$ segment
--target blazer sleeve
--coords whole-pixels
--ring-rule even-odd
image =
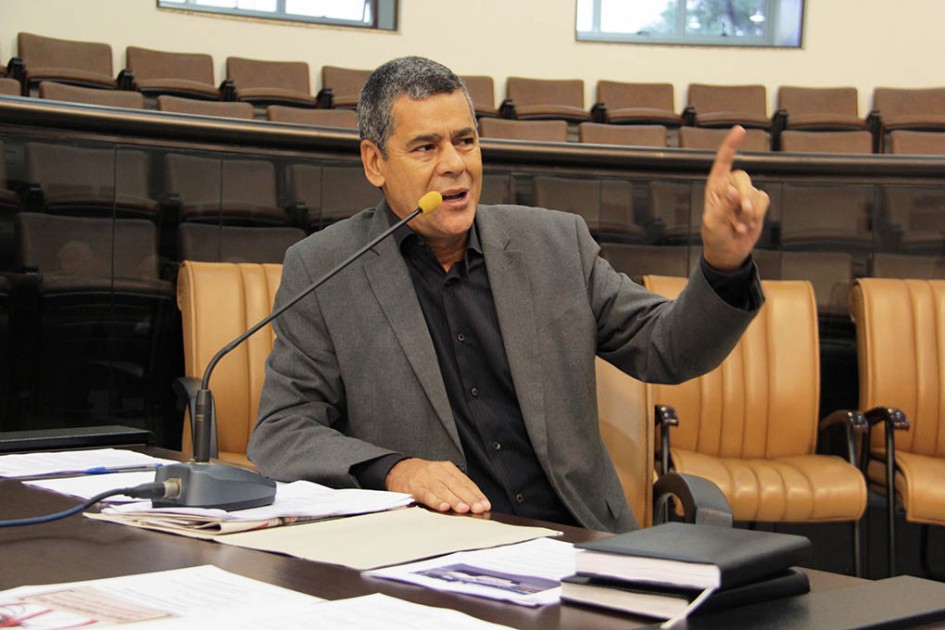
[[[757,308],[747,310],[734,307],[721,298],[710,285],[700,265],[695,265],[686,287],[676,300],[671,301],[647,291],[624,275],[615,271],[606,260],[599,256],[599,249],[583,225],[578,232],[579,248],[585,258],[584,267],[589,270],[588,281],[589,300],[597,323],[597,354],[623,371],[641,380],[658,383],[677,383],[696,377],[717,367],[732,350],[757,312]],[[751,291],[757,294],[759,308],[763,300],[760,283],[755,272]]]
[[[346,393],[336,353],[319,304],[317,293],[312,293],[289,309],[274,322],[276,338],[266,365],[266,377],[261,396],[258,420],[248,445],[247,455],[263,474],[278,480],[307,479],[335,487],[352,487],[358,484],[349,471],[352,465],[393,452],[342,433],[346,418]],[[290,248],[286,257],[280,286],[275,302],[277,308],[313,282],[298,251]]]

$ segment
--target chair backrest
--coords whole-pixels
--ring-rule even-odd
[[[945,258],[938,256],[908,255],[884,253],[876,253],[871,256],[869,268],[870,276],[878,278],[922,279],[945,279]]]
[[[175,82],[179,82],[179,87],[189,89],[196,83],[211,94],[216,90],[212,55],[200,53],[186,53],[159,51],[129,45],[126,49],[126,66],[134,72],[136,82],[140,90],[163,85],[171,89]]]
[[[829,250],[839,248],[845,250],[849,248],[868,249],[872,247],[871,210],[873,203],[873,191],[871,187],[859,185],[816,185],[786,184],[782,187],[781,204],[781,242],[785,249]]]
[[[584,83],[581,79],[565,80],[537,79],[517,77],[508,77],[506,85],[507,97],[514,100],[517,107],[537,105],[564,105],[584,109]]]
[[[208,363],[219,349],[270,313],[281,278],[281,265],[265,265],[246,263],[202,263],[187,261],[179,269],[177,291],[178,303],[182,316],[185,370],[186,376],[200,378]],[[215,368],[210,384],[215,395],[218,447],[221,459],[245,462],[246,446],[255,423],[264,376],[264,364],[273,346],[274,334],[270,326],[266,326],[223,358]],[[183,451],[191,448],[189,431],[184,431]]]
[[[673,111],[675,107],[674,85],[670,83],[631,83],[603,80],[597,82],[597,101],[606,104],[609,110],[627,108],[640,108],[659,109]]]
[[[600,431],[615,467],[623,489],[640,527],[650,527],[653,523],[652,511],[654,472],[654,427],[646,400],[645,384],[625,374],[601,359],[596,358],[596,383]]]
[[[532,141],[563,142],[568,142],[568,125],[564,120],[512,120],[497,118],[484,118],[479,121],[479,128],[480,136],[484,138],[497,138]]]
[[[762,85],[712,85],[693,83],[688,86],[688,104],[695,109],[700,116],[715,113],[738,113],[766,117],[767,113],[766,88]]]
[[[20,212],[15,217],[18,265],[37,269],[44,276],[66,276],[76,278],[109,278],[145,281],[159,281],[159,263],[157,253],[157,227],[150,221],[139,219],[116,219],[60,216],[42,213]]]
[[[332,89],[332,108],[354,108],[357,104],[361,89],[371,74],[371,70],[356,69],[326,65],[322,67],[322,89],[328,88]]]
[[[0,77],[0,95],[18,96],[22,95],[22,86],[18,80],[6,77]]]
[[[199,100],[163,94],[157,97],[157,110],[166,112],[207,116],[226,117],[250,120],[254,118],[254,108],[249,102],[215,101]]]
[[[724,129],[693,127],[679,127],[679,148],[699,149],[716,151],[727,134],[729,129]],[[743,151],[754,151],[765,152],[770,151],[770,143],[767,132],[760,129],[746,129],[746,136],[738,150]]]
[[[667,134],[666,127],[659,125],[618,125],[585,122],[579,124],[579,142],[587,143],[632,146],[663,147],[667,146]]]
[[[889,138],[890,153],[898,154],[941,155],[945,154],[945,132],[939,131],[930,131],[926,132],[905,130],[895,130],[890,133]]]
[[[895,431],[895,449],[901,451],[936,457],[945,456],[945,395],[945,280],[861,278],[857,280],[852,290],[850,311],[856,325],[857,348],[859,372],[859,403],[862,410],[882,405],[900,408],[910,420],[909,431]],[[883,449],[883,431],[872,431],[871,445],[876,449]]]
[[[357,114],[354,110],[346,109],[311,109],[276,105],[272,105],[267,108],[267,120],[275,122],[333,127],[358,130]]]
[[[150,155],[135,149],[113,149],[30,142],[26,144],[25,154],[27,180],[40,186],[47,212],[105,215],[111,216],[117,208],[121,214],[155,218],[158,209],[156,203],[149,196]]]
[[[122,107],[136,109],[145,109],[145,98],[141,93],[121,90],[106,90],[76,86],[49,81],[42,81],[39,85],[39,94],[40,98],[63,101],[115,107]]]
[[[780,134],[781,151],[788,152],[855,154],[871,154],[873,138],[869,131],[809,131],[787,130]]]
[[[912,118],[916,120],[922,120],[923,115],[931,114],[939,116],[945,116],[945,87],[912,89],[908,88],[894,88],[876,87],[873,93],[873,109],[879,111],[884,122],[901,118]]]
[[[468,93],[473,103],[476,115],[479,116],[498,116],[498,111],[495,105],[495,99],[494,82],[491,76],[477,75],[465,75],[460,77],[465,85]]]
[[[293,227],[249,227],[218,225],[209,225],[197,223],[181,223],[178,227],[178,257],[185,261],[282,264],[287,248],[305,237],[305,233],[302,229]]]
[[[234,57],[228,57],[226,61],[227,77],[235,83],[237,99],[260,103],[285,102],[307,106],[314,106],[316,99],[311,93],[309,65],[305,62],[275,61],[268,61]]]
[[[908,252],[930,254],[941,253],[945,244],[945,187],[906,185],[883,185],[881,219],[879,228],[889,241],[890,248],[896,249],[900,248]]]
[[[625,274],[638,283],[642,283],[642,278],[646,275],[657,275],[683,277],[688,277],[690,269],[696,259],[696,252],[691,253],[689,246],[675,246],[669,245],[657,246],[602,242],[601,247],[601,256],[608,261],[615,270]]]
[[[313,164],[293,164],[287,168],[288,175],[289,197],[291,202],[303,204],[308,210],[309,228],[318,229],[336,221],[346,218],[366,208],[377,206],[383,197],[382,192],[367,181],[362,166],[324,166]]]
[[[648,385],[653,404],[668,404],[676,407],[681,423],[672,430],[673,447],[722,457],[765,458],[812,454],[816,444],[819,397],[819,358],[816,304],[812,285],[805,281],[763,281],[765,303],[732,352],[717,368],[702,376],[678,385]],[[687,278],[647,276],[643,280],[648,289],[670,298],[676,297],[686,285]]]
[[[546,176],[535,176],[534,181],[534,204],[539,207],[575,213],[583,217],[590,231],[596,235],[603,233],[611,234],[642,235],[642,228],[634,223],[633,204],[633,184],[625,180],[612,180],[565,178]]]
[[[856,87],[831,87],[821,88],[782,86],[778,92],[778,109],[786,110],[790,116],[825,113],[858,116],[858,95]]]
[[[30,84],[45,79],[62,81],[95,87],[113,88],[116,84],[113,72],[112,50],[110,44],[60,39],[21,32],[18,36],[18,54],[25,64],[25,73]]]

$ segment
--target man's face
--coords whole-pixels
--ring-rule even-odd
[[[373,185],[381,187],[390,206],[398,216],[403,217],[416,209],[418,200],[427,192],[438,191],[443,195],[443,204],[434,213],[416,218],[409,225],[431,242],[448,242],[464,235],[472,225],[481,190],[482,172],[481,156],[476,125],[465,96],[460,89],[449,94],[438,94],[419,101],[402,96],[395,100],[392,109],[394,123],[393,132],[388,141],[386,159],[371,141],[362,141],[361,153],[366,175]]]

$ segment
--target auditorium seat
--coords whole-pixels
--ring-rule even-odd
[[[811,131],[787,130],[780,133],[780,151],[785,152],[816,153],[851,154],[871,154],[873,150],[873,138],[869,131]]]
[[[651,147],[665,148],[667,144],[667,132],[666,127],[659,125],[629,124],[621,125],[594,123],[579,123],[578,130],[580,142],[585,143],[615,145]]]
[[[869,268],[869,275],[876,278],[923,279],[945,279],[945,257],[937,256],[910,255],[886,253],[875,253],[871,256]]]
[[[287,180],[290,208],[300,216],[307,216],[307,226],[309,230],[317,230],[339,220],[349,217],[366,208],[375,207],[383,198],[383,193],[368,182],[361,165],[339,166],[308,164],[290,164],[287,169]]]
[[[661,275],[681,277],[688,277],[700,254],[686,246],[658,246],[604,242],[601,245],[601,256],[608,261],[615,270],[626,275],[641,285],[644,275]]]
[[[27,204],[29,208],[50,213],[85,216],[157,219],[158,205],[149,195],[150,155],[142,150],[121,148],[116,149],[30,142],[25,145],[26,178],[28,183]]]
[[[117,85],[113,71],[112,50],[110,44],[53,38],[22,32],[18,36],[18,56],[23,61],[26,90],[35,86],[41,81],[47,80],[94,88],[114,89]]]
[[[872,219],[873,187],[863,185],[804,184],[784,184],[782,188],[780,232],[782,247],[787,250],[838,251],[851,253],[864,253],[869,251],[873,244]]]
[[[839,252],[771,251],[757,248],[751,252],[761,278],[776,280],[805,280],[810,282],[814,290],[818,315],[822,318],[847,318],[850,286],[853,280],[853,258],[849,253]]]
[[[592,110],[595,122],[626,125],[660,125],[666,127],[679,127],[682,123],[682,117],[675,112],[674,86],[669,83],[629,83],[605,80],[600,80],[597,84],[597,101]]]
[[[815,523],[846,522],[852,524],[851,546],[855,573],[861,574],[860,522],[867,505],[867,487],[855,461],[855,436],[866,430],[865,419],[855,411],[837,411],[820,420],[819,409],[820,372],[816,300],[809,281],[762,281],[766,301],[729,356],[713,371],[678,385],[647,384],[647,399],[657,407],[656,421],[662,433],[660,474],[672,471],[704,477],[715,483],[728,499],[735,520],[750,523]],[[645,287],[669,298],[676,297],[687,283],[687,278],[646,276]],[[828,436],[827,430],[845,430],[846,457],[817,454],[818,443]]]
[[[267,120],[275,122],[330,127],[358,130],[357,114],[354,110],[344,109],[312,109],[272,105],[267,108]]]
[[[767,99],[766,90],[763,85],[712,85],[693,83],[688,86],[688,103],[684,116],[687,125],[714,128],[729,128],[737,124],[749,129],[770,130],[771,124],[767,114]]]
[[[894,130],[889,135],[889,152],[895,154],[928,155],[945,155],[945,131],[920,131]]]
[[[320,108],[332,108],[355,109],[357,105],[361,89],[373,71],[326,65],[321,68],[322,86],[318,94],[318,103]]]
[[[853,87],[809,87],[781,86],[778,92],[778,103],[773,122],[774,126],[774,147],[779,148],[780,133],[784,130],[825,131],[867,131],[867,121],[859,116],[857,88]]]
[[[215,83],[213,60],[210,55],[199,53],[183,53],[153,50],[129,45],[126,49],[126,69],[119,78],[128,82],[130,88],[139,91],[147,96],[169,95],[194,99],[220,100],[220,92]]]
[[[505,204],[513,204],[512,173],[484,173],[479,203],[488,205]]]
[[[24,417],[35,419],[37,427],[74,426],[106,418],[149,419],[159,399],[163,399],[173,353],[165,352],[172,327],[173,284],[159,278],[156,224],[145,220],[56,216],[49,214],[21,212],[16,215],[17,269],[23,271],[14,274],[15,328],[19,337],[17,390],[30,393]]]
[[[290,214],[278,205],[275,169],[273,163],[267,160],[205,157],[197,155],[171,153],[165,159],[166,194],[165,205],[176,210],[181,221],[251,226],[277,226],[290,224]]]
[[[584,81],[579,79],[569,80],[537,79],[517,77],[509,77],[506,82],[506,98],[500,109],[503,117],[524,120],[562,120],[574,123],[589,122],[591,118],[589,112],[584,109]]]
[[[183,261],[223,262],[242,263],[267,263],[282,264],[287,248],[306,237],[302,229],[294,227],[246,227],[202,224],[198,223],[183,223],[178,226],[178,257]]]
[[[894,252],[898,251],[916,254],[932,254],[945,255],[945,187],[902,185],[893,185],[889,184],[882,187],[882,204],[880,214],[879,229],[884,250]]]
[[[691,127],[686,126],[679,129],[679,144],[680,148],[709,150],[716,151],[730,129],[722,129]],[[746,136],[739,148],[740,151],[756,151],[765,152],[770,150],[770,141],[766,131],[759,129],[746,129]]]
[[[183,114],[244,119],[252,120],[254,116],[254,110],[253,105],[247,102],[217,101],[199,100],[168,95],[159,95],[156,100],[158,111]]]
[[[647,227],[647,243],[666,245],[697,244],[701,242],[701,218],[704,201],[704,182],[652,181],[649,185],[649,214],[651,218]]]
[[[910,89],[912,88],[894,88],[876,87],[873,93],[873,109],[870,116],[877,128],[877,137],[882,141],[888,133],[897,130],[926,131],[945,131],[945,87]]]
[[[5,149],[5,145],[2,139],[0,139],[0,208],[15,208],[19,206],[19,195],[8,187],[6,158]]]
[[[497,117],[499,112],[495,105],[495,101],[494,82],[491,76],[477,75],[465,75],[460,77],[463,82],[472,101],[477,118],[488,117]]]
[[[39,85],[39,98],[87,104],[135,109],[145,109],[145,100],[143,95],[137,92],[117,90],[106,90],[76,86],[48,81],[42,81]]]
[[[512,120],[497,118],[484,118],[479,120],[479,129],[480,137],[484,139],[493,138],[545,142],[568,142],[568,127],[567,122],[560,120]]]
[[[268,61],[229,56],[226,61],[227,79],[233,82],[235,100],[248,102],[258,106],[277,104],[306,107],[315,107],[316,99],[311,93],[308,63],[301,61],[296,62],[284,61]]]
[[[15,96],[20,96],[22,93],[22,85],[15,79],[7,77],[0,77],[0,95]]]
[[[580,215],[585,221],[590,231],[597,239],[624,242],[644,242],[644,229],[634,222],[634,208],[633,185],[630,181],[611,179],[585,179],[545,176],[534,177],[534,205],[538,207],[569,212]]]

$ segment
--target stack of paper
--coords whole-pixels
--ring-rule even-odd
[[[298,481],[291,483],[278,483],[276,498],[271,505],[243,510],[227,511],[219,509],[178,507],[152,508],[150,501],[105,507],[100,514],[86,513],[91,518],[201,538],[211,538],[217,535],[254,530],[305,521],[391,510],[409,505],[413,500],[409,494],[359,489],[333,489],[309,481]]]

